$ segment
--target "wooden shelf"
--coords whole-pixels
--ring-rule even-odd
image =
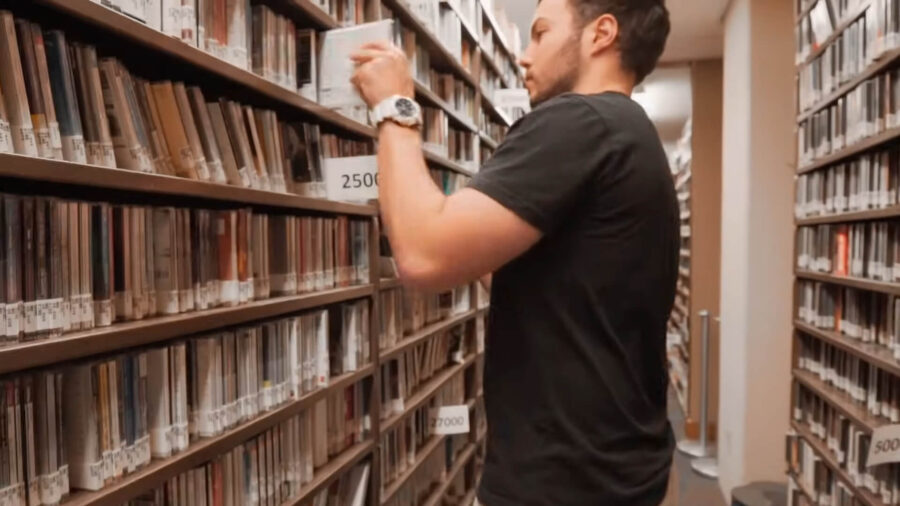
[[[475,176],[475,172],[454,161],[448,159],[444,157],[431,152],[426,149],[423,149],[424,156],[427,162],[441,168],[453,171],[466,176],[471,177]]]
[[[876,429],[888,423],[872,415],[862,406],[856,403],[845,393],[824,382],[815,374],[799,369],[793,369],[793,376],[797,381],[816,393],[857,425],[868,433],[872,433]]]
[[[894,358],[892,352],[885,347],[872,343],[864,343],[846,336],[834,331],[819,329],[796,319],[793,326],[799,331],[827,342],[872,364],[892,374],[900,376],[900,362]]]
[[[481,94],[482,104],[487,112],[496,119],[499,119],[501,124],[507,127],[511,127],[513,123],[507,115],[496,106],[493,101],[493,96],[486,91],[482,86],[479,90]]]
[[[429,50],[432,65],[442,70],[450,70],[473,87],[477,87],[477,81],[473,76],[447,49],[434,33],[422,23],[419,19],[405,4],[402,0],[383,0],[383,4],[396,14],[400,19],[403,25],[414,30],[416,34],[416,42],[421,44]]]
[[[475,445],[470,443],[460,452],[448,473],[441,483],[429,496],[423,506],[437,506],[441,505],[445,495],[450,486],[459,474],[471,460],[475,452]]]
[[[361,370],[333,379],[328,387],[309,394],[297,400],[286,404],[255,419],[245,423],[225,434],[193,443],[187,450],[166,459],[154,461],[147,467],[97,492],[77,491],[62,503],[68,506],[76,506],[122,504],[147,491],[162,485],[168,480],[209,461],[309,408],[328,394],[351,385],[373,373],[375,367],[370,365]],[[351,455],[357,460],[373,449],[373,443],[371,440],[352,448],[339,458]],[[327,480],[324,468],[318,473],[323,481]],[[328,478],[337,477],[334,470]],[[307,487],[312,490],[315,481]]]
[[[792,420],[791,426],[813,449],[838,478],[849,488],[852,494],[868,506],[885,506],[881,500],[874,494],[866,488],[857,487],[847,472],[841,468],[834,456],[827,446],[812,434],[809,429]]]
[[[10,154],[0,154],[0,178],[13,178],[25,181],[55,183],[121,191],[137,194],[195,198],[207,201],[297,210],[366,216],[377,216],[376,206],[352,204],[288,194],[230,186],[216,183],[192,180],[165,175],[149,174],[132,171]]]
[[[316,4],[309,0],[284,0],[284,4],[288,6],[305,17],[317,24],[319,28],[329,29],[341,26],[331,15]]]
[[[812,0],[810,4],[811,5],[806,6],[799,14],[797,14],[795,19],[795,23],[799,22],[802,18],[806,17],[811,11],[813,9],[817,2],[816,0]]]
[[[499,147],[499,143],[488,135],[485,131],[479,131],[479,136],[482,143],[486,145],[493,150],[495,150]]]
[[[337,456],[315,472],[313,480],[301,489],[301,493],[285,502],[281,506],[299,506],[303,504],[308,504],[312,497],[338,479],[373,451],[375,446],[373,441],[365,441],[354,446]]]
[[[815,495],[805,487],[805,486],[800,480],[798,475],[794,472],[789,470],[787,474],[789,475],[789,479],[793,481],[799,491],[808,498],[812,502],[809,504],[816,504]]]
[[[801,270],[797,270],[795,274],[798,278],[835,284],[843,286],[893,295],[900,295],[900,284],[849,277]]]
[[[890,67],[900,58],[900,49],[894,49],[886,53],[858,75],[821,100],[812,107],[800,113],[797,119],[798,123],[807,119],[852,90],[860,84]]]
[[[433,435],[422,447],[416,455],[413,463],[395,479],[387,485],[387,487],[382,491],[381,496],[380,504],[385,504],[393,498],[411,476],[420,468],[423,463],[429,459],[440,446],[444,444],[445,436],[439,435]]]
[[[345,301],[371,296],[374,292],[374,285],[370,284],[315,293],[269,299],[229,308],[219,308],[116,324],[106,327],[68,334],[55,338],[18,344],[0,348],[0,375],[139,346],[144,346],[172,339],[288,314]]]
[[[842,35],[845,30],[861,16],[862,16],[871,4],[867,1],[862,3],[859,7],[836,26],[833,32],[817,49],[813,50],[810,54],[797,68],[804,67],[808,65],[817,58],[822,55],[829,46]]]
[[[440,321],[427,326],[402,339],[398,344],[391,348],[380,353],[380,361],[385,362],[392,359],[424,341],[439,333],[453,328],[475,318],[480,310],[470,310],[461,314]]]
[[[443,110],[451,120],[472,133],[477,133],[478,129],[471,120],[458,111],[429,88],[425,84],[415,81],[415,87],[416,93],[420,98],[424,98],[427,102]]]
[[[898,217],[900,217],[900,205],[894,205],[887,208],[848,212],[843,213],[795,219],[796,226],[806,226],[822,224],[851,222],[875,220]]]
[[[691,258],[691,251],[687,249],[680,249],[679,253],[682,258]]]
[[[260,95],[309,114],[321,121],[359,135],[375,138],[375,129],[367,125],[355,121],[305,98],[295,91],[271,82],[247,70],[240,68],[177,39],[168,36],[144,24],[90,0],[36,0],[37,2],[72,15],[116,36],[140,45],[149,50],[177,59],[234,84],[239,85]],[[296,6],[301,6],[308,2],[290,0]]]
[[[403,411],[388,418],[382,421],[380,427],[381,434],[388,432],[414,411],[431,399],[446,383],[472,365],[475,359],[475,355],[470,355],[463,363],[450,366],[437,373],[419,387],[417,391],[410,397],[404,401],[404,407]]]
[[[831,154],[817,159],[813,162],[799,168],[797,173],[802,174],[814,171],[821,168],[831,165],[842,160],[867,151],[893,140],[900,136],[900,127],[889,129],[839,150]]]

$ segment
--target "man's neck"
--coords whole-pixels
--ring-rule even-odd
[[[607,92],[615,92],[623,94],[627,96],[631,96],[634,86],[634,79],[630,76],[624,75],[619,72],[606,72],[605,69],[598,69],[594,72],[586,71],[582,73],[572,90],[575,93],[586,95],[599,94]]]

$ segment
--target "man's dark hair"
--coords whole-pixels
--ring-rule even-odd
[[[664,4],[664,0],[569,0],[576,11],[577,20],[584,25],[605,14],[611,14],[617,19],[619,27],[619,46],[622,56],[623,67],[635,74],[636,83],[640,83],[655,68],[664,49],[671,28],[668,11]]]

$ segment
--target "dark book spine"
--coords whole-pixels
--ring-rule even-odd
[[[106,326],[110,324],[112,319],[111,308],[112,286],[113,276],[110,249],[110,225],[109,208],[107,204],[96,204],[91,207],[92,223],[92,252],[91,256],[95,326]]]
[[[13,195],[6,195],[3,200],[4,208],[4,248],[6,252],[6,267],[5,278],[6,284],[3,288],[6,292],[6,337],[12,340],[17,340],[21,337],[22,291],[22,249],[23,243],[21,207],[21,198]]]

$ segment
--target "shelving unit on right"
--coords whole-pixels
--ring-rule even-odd
[[[883,425],[900,423],[900,331],[900,262],[897,142],[900,137],[897,86],[900,47],[896,43],[899,28],[879,9],[880,1],[797,0],[795,7],[797,92],[797,145],[795,221],[796,228],[793,321],[792,427],[786,438],[790,505],[816,503],[829,496],[839,503],[872,506],[895,504],[900,465],[892,464],[867,467],[868,449],[873,431]]]

